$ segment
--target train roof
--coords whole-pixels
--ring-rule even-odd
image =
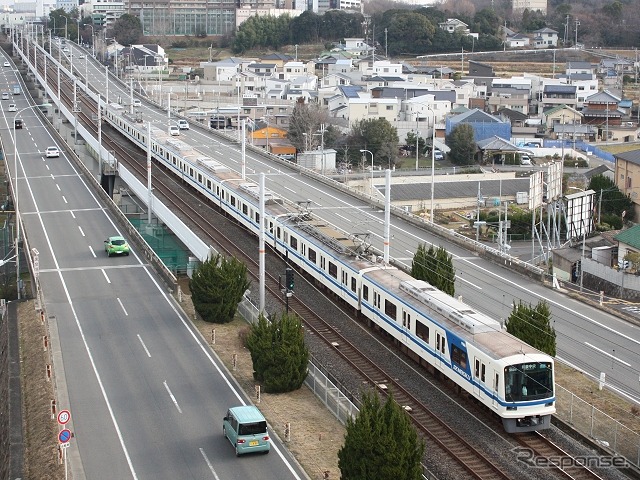
[[[407,304],[429,316],[433,321],[462,339],[471,343],[488,355],[496,359],[508,357],[515,355],[540,354],[539,351],[503,330],[500,322],[476,310],[424,281],[415,279],[408,274],[399,270],[392,272],[385,270],[374,269],[364,272],[362,276],[384,287],[401,301]]]

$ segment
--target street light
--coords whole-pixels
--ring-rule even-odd
[[[368,152],[371,156],[371,195],[373,198],[374,178],[374,155],[370,150],[364,149],[360,149],[360,152],[363,153]]]
[[[14,117],[13,128],[14,156],[15,181],[14,190],[14,206],[16,222],[16,237],[15,241],[16,265],[17,300],[21,300],[20,283],[20,261],[19,252],[20,230],[19,204],[18,193],[18,153],[17,148],[16,125],[15,121],[21,113],[29,109],[38,108],[38,105],[30,105],[32,106],[25,107],[16,112]]]

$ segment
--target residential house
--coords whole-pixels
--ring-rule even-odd
[[[615,160],[615,183],[622,193],[628,196],[633,201],[634,215],[636,222],[640,217],[640,148],[622,153],[614,154]]]
[[[333,73],[321,78],[320,81],[320,87],[335,87],[345,85],[351,85],[351,79],[349,76],[339,73]]]
[[[543,108],[547,108],[565,104],[573,108],[575,108],[577,102],[576,95],[577,87],[574,85],[562,85],[549,83],[545,83],[543,89],[541,103]]]
[[[283,65],[283,67],[279,68],[277,74],[278,78],[285,80],[289,80],[302,75],[313,74],[314,68],[308,69],[308,65],[303,62],[297,61],[289,61]]]
[[[474,131],[474,137],[477,142],[494,136],[498,136],[504,139],[511,139],[511,124],[478,109],[474,109],[447,119],[446,122],[446,136],[450,135],[454,128],[461,124],[467,124],[471,125]]]
[[[507,108],[518,111],[526,115],[529,115],[529,103],[531,95],[531,80],[524,77],[513,77],[509,78],[497,78],[493,79],[488,93],[487,104],[490,111],[494,112],[502,108]]]
[[[634,62],[625,58],[605,58],[600,61],[598,69],[599,73],[602,74],[610,73],[612,76],[616,77],[621,74],[634,74]]]
[[[278,155],[295,155],[296,151],[295,147],[286,139],[287,135],[287,130],[269,125],[262,121],[257,123],[257,127],[251,134],[251,141],[252,145],[264,149],[268,152]]]
[[[623,230],[613,238],[618,242],[618,255],[617,259],[618,265],[624,265],[625,256],[630,253],[635,254],[640,253],[640,225],[635,225],[633,227]]]
[[[204,79],[207,80],[222,82],[230,82],[236,74],[244,69],[244,65],[251,63],[245,59],[234,57],[230,57],[226,59],[214,62],[207,62],[201,65],[204,70]]]
[[[342,46],[344,51],[355,57],[362,57],[367,55],[372,48],[364,40],[364,38],[344,38],[345,44]]]
[[[345,74],[352,72],[354,68],[353,63],[351,59],[336,59],[335,62],[327,64],[325,70],[324,68],[322,72],[324,77],[325,71],[327,75],[329,75],[338,73]]]
[[[625,113],[618,109],[620,98],[605,90],[592,95],[585,99],[585,105],[582,111],[584,118],[583,123],[598,126],[599,130],[599,137],[607,140],[616,137],[612,134],[617,128],[622,126],[622,118]]]
[[[543,28],[533,32],[534,36],[533,42],[534,48],[548,48],[557,47],[558,43],[558,32],[552,29],[548,28]]]
[[[377,98],[349,98],[347,105],[348,110],[347,117],[350,128],[358,121],[376,119],[386,119],[393,127],[397,123],[399,114],[400,102],[398,99]]]
[[[519,33],[515,33],[511,35],[506,35],[505,40],[506,47],[511,49],[516,48],[522,48],[529,47],[530,43],[530,39],[529,37]]]
[[[578,124],[582,123],[582,114],[575,109],[565,104],[561,104],[554,107],[546,109],[542,114],[543,124],[546,129],[550,131],[553,130],[553,124],[560,124],[573,123]]]
[[[259,58],[260,63],[271,64],[275,64],[278,69],[283,68],[286,63],[297,60],[293,56],[286,54],[276,52],[276,53],[267,54]]]
[[[458,19],[454,18],[449,18],[444,22],[440,22],[438,25],[440,29],[444,30],[449,33],[453,33],[458,31],[468,36],[471,33],[469,29],[467,24]]]

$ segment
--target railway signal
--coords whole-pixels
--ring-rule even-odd
[[[293,269],[289,268],[287,268],[285,272],[286,287],[287,291],[293,291],[294,289],[294,274]]]

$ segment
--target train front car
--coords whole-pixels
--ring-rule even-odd
[[[504,365],[501,387],[501,408],[499,413],[502,419],[505,431],[509,433],[534,431],[550,428],[551,415],[555,413],[554,363],[552,357],[541,353],[516,354],[502,359]]]

